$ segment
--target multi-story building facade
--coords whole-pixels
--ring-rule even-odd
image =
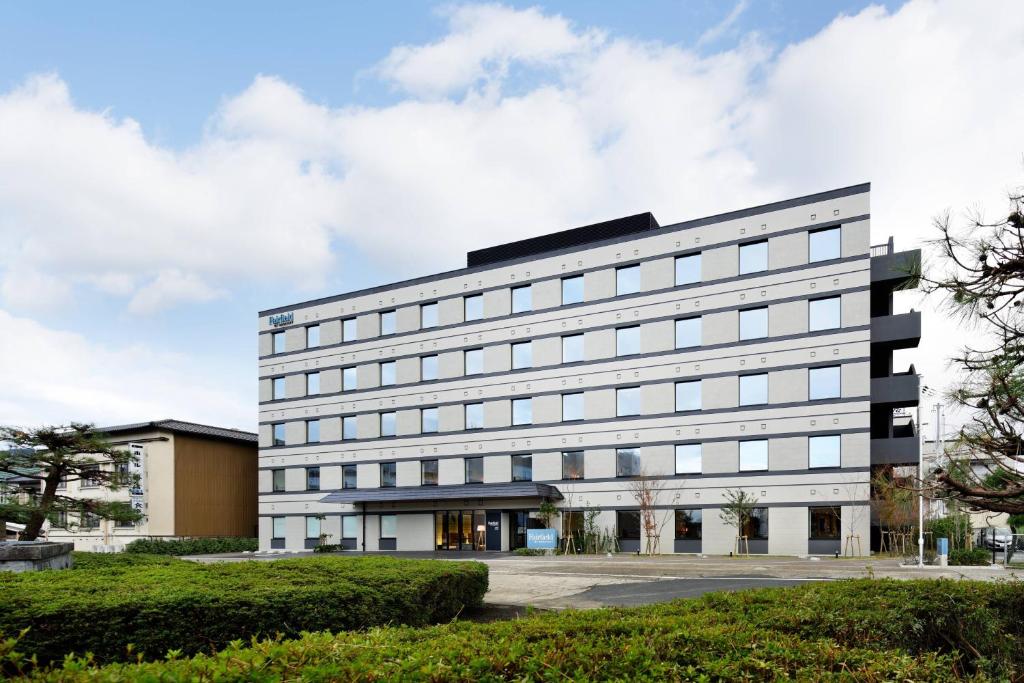
[[[646,539],[631,482],[647,476],[660,487],[655,503],[661,552],[729,553],[738,535],[719,516],[728,491],[742,489],[758,499],[745,533],[751,553],[798,554],[837,552],[851,533],[862,538],[861,552],[868,552],[871,467],[918,462],[918,440],[894,427],[892,409],[917,404],[918,376],[893,372],[892,350],[917,345],[920,314],[893,315],[892,291],[913,281],[907,266],[920,254],[870,246],[869,185],[862,185],[661,227],[649,213],[472,252],[464,269],[261,312],[259,330],[260,422],[260,548],[302,549],[326,541],[362,550],[505,550],[521,546],[543,500],[553,501],[563,512],[553,527],[578,525],[582,510],[597,510],[597,526],[615,533],[622,551],[638,550]]]
[[[125,474],[137,474],[138,487],[110,490],[86,479],[63,483],[60,493],[67,496],[130,502],[143,516],[137,523],[119,523],[90,516],[58,519],[56,524],[47,523],[45,530],[48,540],[74,543],[77,550],[92,550],[101,546],[117,551],[134,539],[232,536],[253,537],[257,526],[257,437],[254,433],[175,420],[146,422],[98,428],[114,447],[133,452],[136,461],[125,468]],[[97,464],[97,467],[110,468],[113,464]]]

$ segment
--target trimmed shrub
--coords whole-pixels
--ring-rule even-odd
[[[991,564],[991,552],[982,548],[975,548],[970,550],[960,549],[950,550],[948,559],[950,565],[965,566],[985,566]]]
[[[29,627],[18,646],[20,651],[46,662],[62,659],[67,653],[93,653],[100,662],[127,657],[129,644],[146,658],[161,658],[170,650],[188,654],[213,651],[236,639],[298,636],[302,631],[343,630],[390,624],[424,625],[452,619],[465,609],[480,605],[487,588],[487,567],[481,563],[399,559],[384,557],[322,557],[267,561],[203,564],[162,557],[123,554],[93,557],[77,554],[78,570],[0,575],[0,591],[5,606],[0,612],[0,632],[10,637]]]
[[[168,555],[179,556],[205,554],[246,552],[258,551],[258,538],[229,537],[208,538],[162,539],[136,539],[125,546],[125,553],[134,553]]]
[[[314,547],[313,552],[316,553],[329,553],[340,552],[345,550],[344,546],[340,544],[325,544]]]
[[[354,681],[649,680],[914,680],[1013,679],[1024,669],[1023,626],[1018,617],[1024,601],[1024,585],[939,581],[855,580],[712,595],[650,607],[551,613],[513,621],[478,624],[460,622],[429,628],[382,628],[336,635],[310,633],[296,640],[235,643],[215,655],[137,665],[118,664],[96,669],[88,660],[63,662],[58,669],[30,674],[37,680],[59,681],[334,680]]]

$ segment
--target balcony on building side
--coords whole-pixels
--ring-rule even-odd
[[[893,350],[898,349],[914,348],[919,345],[921,334],[921,313],[917,311],[911,311],[907,313],[871,317],[871,344]]]
[[[896,373],[883,377],[875,377],[871,379],[871,402],[873,406],[893,408],[917,406],[919,399],[920,380],[912,364],[906,373]]]

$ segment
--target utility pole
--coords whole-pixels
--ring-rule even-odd
[[[917,427],[919,446],[919,470],[918,474],[920,490],[919,495],[918,517],[919,525],[918,550],[918,567],[923,569],[923,563],[924,535],[923,531],[924,509],[924,480],[923,457],[923,446],[924,440],[921,428],[921,410],[920,393],[919,400],[916,408],[917,416]]]

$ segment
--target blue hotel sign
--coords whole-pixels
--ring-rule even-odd
[[[532,549],[557,549],[558,545],[558,534],[556,529],[527,529],[527,548]]]
[[[269,322],[271,326],[277,327],[292,324],[294,319],[294,314],[291,312],[269,316]]]

